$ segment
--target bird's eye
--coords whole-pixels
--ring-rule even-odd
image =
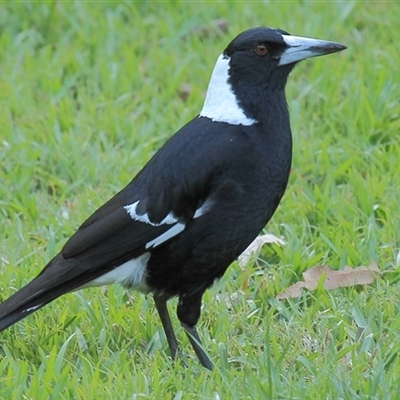
[[[269,48],[267,46],[263,44],[258,44],[254,49],[255,53],[261,56],[262,56],[266,55],[269,51]]]

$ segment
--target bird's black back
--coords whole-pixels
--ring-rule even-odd
[[[155,288],[175,295],[209,286],[224,273],[229,264],[247,247],[269,220],[276,209],[287,185],[291,161],[291,136],[288,121],[283,124],[273,120],[249,126],[235,125],[213,122],[206,118],[196,118],[178,132],[150,162],[153,171],[158,169],[160,176],[152,190],[156,193],[172,191],[174,201],[169,205],[180,215],[190,215],[199,204],[194,203],[210,199],[212,206],[205,215],[188,223],[184,232],[165,244],[154,249],[148,264],[148,283]],[[175,182],[181,193],[174,192],[175,187],[167,188],[162,186],[164,182]],[[138,177],[138,183],[148,181],[145,169]],[[180,157],[180,154],[192,154],[190,158]],[[163,160],[163,164],[158,165],[159,160]],[[198,194],[191,199],[193,192]]]

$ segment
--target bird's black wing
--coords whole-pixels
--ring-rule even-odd
[[[185,224],[195,217],[196,212],[201,208],[213,192],[218,191],[218,177],[225,175],[224,166],[227,154],[226,149],[227,143],[231,143],[230,135],[222,135],[212,122],[205,118],[195,118],[173,136],[152,158],[131,182],[121,191],[90,216],[67,242],[61,251],[42,271],[35,279],[0,305],[0,331],[30,314],[61,295],[87,284],[132,259],[151,251],[154,246],[161,250],[156,240],[171,231],[180,224],[180,229],[174,230],[169,240],[184,233]],[[125,207],[137,203],[136,218],[132,218]],[[167,216],[172,216],[168,222],[163,224]],[[230,128],[236,132],[236,128]]]
[[[60,252],[65,259],[74,259],[83,270],[93,270],[94,277],[123,263],[148,251],[147,245],[178,224],[186,224],[203,204],[212,189],[213,178],[218,172],[219,166],[214,162],[216,158],[223,159],[218,152],[218,144],[206,143],[200,147],[197,139],[190,140],[194,128],[201,135],[201,122],[205,119],[199,118],[189,123],[170,139],[127,186],[90,216],[67,242]],[[138,218],[132,218],[126,207],[137,202],[136,210]],[[168,215],[173,217],[177,222],[162,223]],[[141,221],[145,217],[147,222]]]

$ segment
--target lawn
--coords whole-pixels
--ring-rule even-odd
[[[213,2],[191,1],[86,1],[10,2],[0,3],[0,301],[6,298],[37,274],[87,216],[128,182],[168,137],[200,111],[213,63],[229,41],[242,30],[261,25],[279,27],[293,34],[338,41],[348,46],[346,52],[302,62],[290,76],[287,91],[294,142],[294,160],[289,186],[281,205],[265,231],[285,239],[286,246],[268,245],[243,268],[234,262],[222,280],[205,294],[199,329],[206,350],[216,365],[212,373],[200,367],[175,316],[173,320],[188,368],[170,362],[167,343],[151,298],[116,287],[93,289],[66,295],[0,334],[0,399],[394,399],[400,391],[400,279],[400,223],[399,212],[400,156],[400,51],[400,7],[396,2],[228,1]],[[371,285],[325,291],[322,286],[293,300],[276,300],[276,295],[301,278],[302,271],[321,263],[337,269],[367,265],[374,259],[384,275]]]

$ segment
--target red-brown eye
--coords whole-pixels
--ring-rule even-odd
[[[254,50],[258,55],[263,56],[267,54],[269,52],[269,48],[266,45],[262,44],[258,44],[254,49]]]

